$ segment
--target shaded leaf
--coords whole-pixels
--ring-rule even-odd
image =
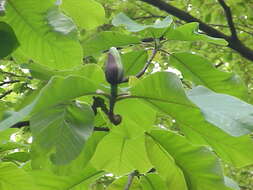
[[[96,91],[99,87],[99,81],[91,81],[90,79],[83,77],[77,76],[59,77],[57,76],[52,78],[44,88],[40,92],[36,98],[33,102],[22,109],[18,112],[16,112],[11,116],[6,119],[0,123],[0,130],[4,130],[10,127],[16,123],[22,120],[30,114],[33,114],[68,100],[71,100],[77,97],[88,95],[96,94]]]
[[[124,54],[121,55],[123,66],[124,64],[124,72],[125,76],[134,75],[135,75],[142,70],[142,69],[146,63],[148,58],[148,55],[146,51],[142,50],[138,51],[134,51]]]
[[[0,22],[0,59],[1,59],[7,56],[13,52],[19,45],[18,41],[13,30],[9,25],[4,22]]]
[[[129,45],[134,44],[140,43],[140,39],[138,37],[120,33],[119,32],[105,31],[104,31],[90,38],[83,40],[82,43],[83,48],[85,57],[86,56],[93,55],[100,53],[101,53],[106,50],[108,50],[112,47],[120,47]]]
[[[93,130],[93,124],[94,116],[93,112],[89,106],[85,105],[61,105],[53,107],[46,111],[40,112],[31,118],[30,123],[31,130],[34,138],[34,142],[49,152],[52,152],[52,149],[55,149],[55,153],[51,154],[51,158],[54,163],[60,165],[68,163],[79,155],[85,143],[91,134]]]
[[[45,0],[40,2],[31,0],[10,0],[6,2],[6,22],[12,26],[17,37],[21,45],[18,51],[22,51],[26,56],[33,59],[34,61],[52,68],[57,69],[68,69],[81,64],[82,62],[82,51],[81,46],[77,39],[74,39],[66,34],[66,36],[56,31],[45,21],[47,16],[47,11],[56,6],[54,4],[51,0]]]

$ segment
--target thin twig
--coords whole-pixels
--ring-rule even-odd
[[[208,25],[213,26],[225,28],[229,28],[229,26],[228,25],[216,24],[210,24]],[[253,36],[253,33],[245,30],[239,27],[235,27],[237,30],[241,31]]]
[[[0,94],[0,99],[1,99],[10,94],[14,91],[12,90],[8,90],[10,91],[7,91],[1,95]]]
[[[147,62],[143,68],[140,72],[136,74],[136,77],[139,78],[143,75],[144,75],[144,74],[148,68],[149,66],[152,62],[156,55],[158,51],[158,48],[154,48],[152,52],[152,54],[150,58]],[[125,78],[120,82],[122,83],[127,82],[129,81],[129,77]]]
[[[233,20],[232,13],[230,7],[228,6],[227,5],[224,0],[218,0],[219,4],[221,5],[224,10],[226,16],[227,22],[229,26],[231,32],[231,36],[234,40],[238,40],[238,38],[235,26]]]
[[[130,188],[133,182],[133,180],[137,173],[137,171],[135,171],[129,174],[127,184],[125,186],[124,190],[130,190]]]
[[[19,80],[15,80],[11,81],[7,81],[0,83],[0,87],[1,86],[8,84],[11,84],[19,82],[22,82]]]
[[[3,75],[4,74],[14,77],[21,78],[25,78],[32,79],[32,77],[28,76],[26,76],[18,75],[14,73],[8,72],[1,70],[0,71]]]

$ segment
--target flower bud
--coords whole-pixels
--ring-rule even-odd
[[[113,85],[116,84],[120,83],[122,81],[124,73],[123,68],[123,64],[122,66],[120,55],[116,48],[115,47],[111,47],[109,51],[107,61],[105,67],[105,71],[106,79],[109,83]]]

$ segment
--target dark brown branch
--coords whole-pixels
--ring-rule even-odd
[[[13,128],[19,128],[19,129],[23,127],[29,127],[30,125],[30,121],[23,121],[19,122],[15,124],[12,126],[10,127]],[[94,131],[108,132],[111,130],[109,128],[105,127],[94,127]]]
[[[154,6],[182,20],[186,22],[198,22],[200,30],[201,30],[210,36],[218,38],[222,38],[226,40],[229,44],[228,46],[232,49],[236,51],[249,60],[253,61],[253,50],[245,46],[242,42],[238,40],[234,40],[229,36],[219,31],[214,28],[203,22],[199,19],[194,17],[188,13],[173,6],[161,0],[140,0]]]
[[[11,90],[4,92],[1,96],[0,94],[0,99],[1,99],[10,94],[14,91],[12,90]]]
[[[238,38],[235,26],[233,20],[232,13],[230,7],[228,6],[227,5],[224,0],[218,0],[219,4],[221,5],[224,10],[226,16],[227,22],[229,26],[231,33],[231,38],[235,40],[238,40]]]
[[[11,84],[16,83],[21,81],[19,80],[15,80],[11,81],[7,81],[0,83],[0,87],[1,86],[8,84]]]

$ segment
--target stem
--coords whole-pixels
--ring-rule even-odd
[[[113,84],[112,86],[111,84],[111,93],[110,102],[109,115],[113,117],[114,113],[114,112],[113,109],[114,111],[114,106],[116,101],[117,95],[117,91],[118,85],[117,84]]]
[[[129,174],[127,184],[125,186],[124,190],[130,190],[130,188],[133,182],[134,177],[137,175],[137,171],[135,171]]]

